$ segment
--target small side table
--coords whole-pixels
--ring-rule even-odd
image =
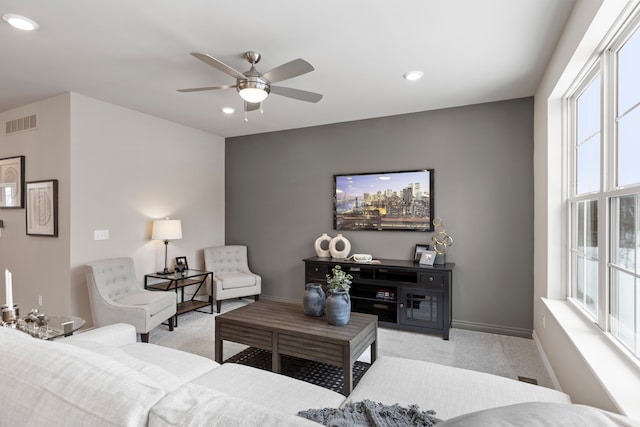
[[[145,289],[153,291],[165,291],[174,290],[177,294],[179,289],[181,294],[180,302],[177,303],[176,314],[174,321],[175,328],[178,326],[178,315],[186,312],[195,311],[207,313],[199,309],[210,305],[210,314],[213,314],[213,299],[212,290],[210,290],[208,297],[206,301],[195,299],[202,286],[206,284],[207,277],[212,284],[213,273],[208,271],[196,270],[186,270],[181,273],[176,272],[166,275],[156,273],[146,274],[144,277],[144,285]],[[190,300],[184,301],[184,287],[197,285],[197,288]]]
[[[57,338],[70,336],[76,331],[82,328],[86,323],[84,319],[80,317],[70,316],[72,317],[62,316],[47,316],[47,321],[46,326],[40,326],[36,327],[33,323],[26,323],[23,319],[19,319],[16,325],[14,325],[15,329],[28,334],[35,338],[46,340],[53,340]]]
[[[48,323],[48,335],[47,339],[52,340],[61,337],[69,336],[83,327],[86,322],[83,318],[75,316],[68,317],[64,316],[60,317],[56,316],[50,316]]]

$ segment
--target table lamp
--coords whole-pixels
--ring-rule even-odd
[[[168,219],[156,220],[153,221],[152,240],[163,240],[165,247],[165,257],[164,270],[157,274],[168,275],[170,273],[167,267],[167,251],[169,240],[183,239],[182,238],[181,220],[172,220]]]

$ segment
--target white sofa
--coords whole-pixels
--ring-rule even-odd
[[[233,363],[220,365],[209,359],[181,351],[136,341],[135,327],[117,323],[55,341],[42,341],[15,330],[0,327],[0,346],[3,356],[0,366],[0,408],[0,426],[215,426],[313,426],[317,424],[295,415],[302,410],[313,408],[339,408],[348,402],[367,399],[388,404],[418,404],[421,410],[434,409],[437,417],[447,421],[437,425],[497,425],[493,419],[489,424],[456,424],[456,416],[466,417],[478,410],[481,416],[491,416],[491,407],[509,411],[514,407],[524,413],[532,407],[507,406],[527,402],[551,405],[557,416],[557,408],[588,408],[570,404],[569,396],[560,392],[496,376],[423,362],[387,357],[379,357],[348,398],[324,388],[269,372]],[[638,425],[617,416],[590,408],[613,425]],[[536,407],[536,413],[545,413],[547,409]]]

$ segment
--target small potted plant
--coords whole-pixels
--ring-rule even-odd
[[[328,322],[333,325],[339,326],[347,324],[350,318],[351,304],[349,293],[350,286],[352,282],[353,276],[343,271],[340,265],[333,266],[331,275],[327,274],[328,295],[325,307]]]

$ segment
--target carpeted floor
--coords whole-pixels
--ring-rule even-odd
[[[493,374],[515,379],[519,377],[534,379],[540,386],[555,388],[547,371],[534,341],[529,339],[458,329],[451,329],[450,340],[446,341],[438,336],[379,328],[378,337],[378,355],[402,357],[469,369]],[[186,351],[213,359],[214,355],[214,329],[215,315],[196,312],[191,312],[180,315],[178,328],[171,332],[164,326],[156,327],[150,334],[150,342]],[[223,355],[225,360],[247,349],[244,345],[225,341]],[[223,313],[251,302],[253,300],[233,300],[222,303]],[[370,363],[370,355],[367,350],[358,360],[366,363]]]

